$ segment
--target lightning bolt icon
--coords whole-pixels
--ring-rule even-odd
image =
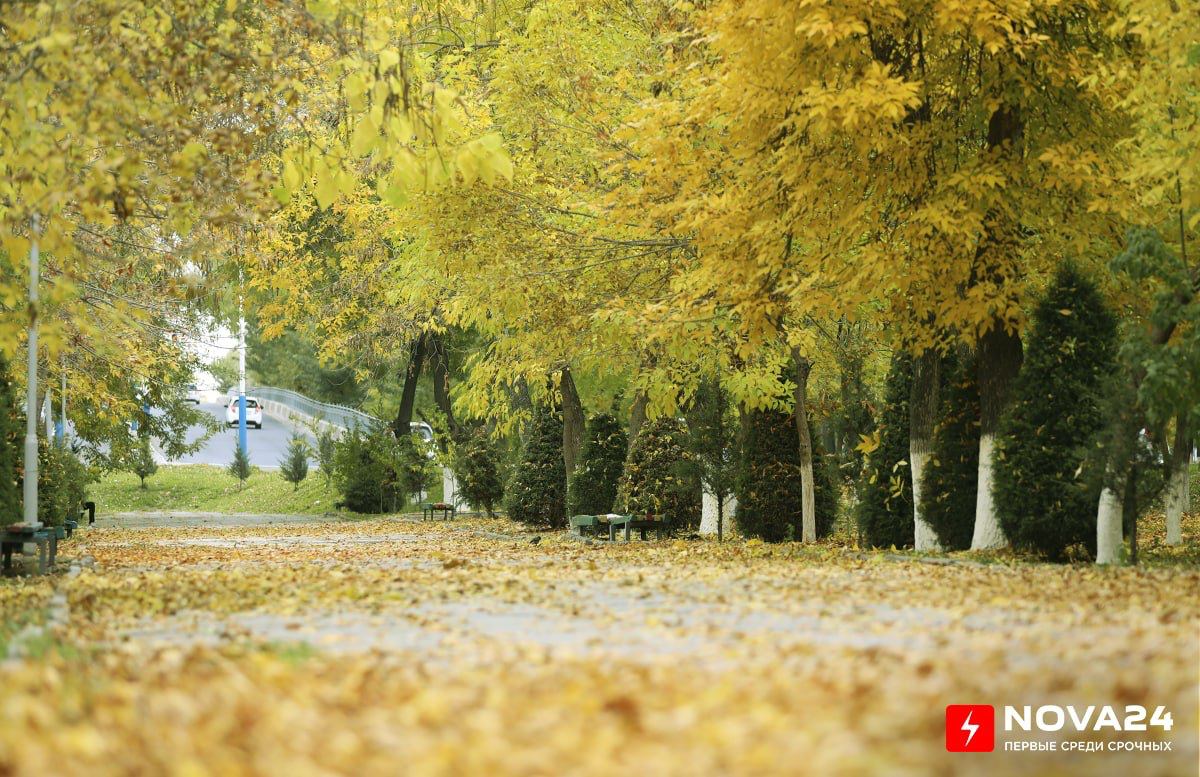
[[[962,725],[961,730],[968,732],[968,735],[964,747],[969,746],[971,741],[977,732],[980,726],[971,722],[973,710],[968,712],[968,714]]]

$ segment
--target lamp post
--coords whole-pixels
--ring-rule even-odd
[[[246,340],[246,327],[243,308],[242,271],[239,267],[239,377],[238,418],[238,445],[242,452],[248,456],[248,447],[246,393],[245,366]]]
[[[37,401],[38,301],[39,255],[38,237],[39,219],[35,214],[32,221],[30,257],[29,302],[27,388],[26,407],[26,431],[24,447],[23,516],[25,524],[37,528],[41,526],[38,520],[38,458]]]
[[[66,441],[67,409],[67,381],[65,361],[62,361],[61,367],[60,408],[61,414],[56,426],[56,440],[61,445],[65,445]]]

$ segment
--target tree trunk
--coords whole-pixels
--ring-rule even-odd
[[[976,513],[971,550],[999,548],[1007,544],[996,513],[993,493],[994,453],[994,441],[1000,419],[1009,400],[1011,384],[1019,370],[1022,359],[1022,348],[1020,338],[1006,330],[1002,322],[996,321],[991,329],[979,340],[978,355],[978,376],[981,406],[981,429],[978,471]]]
[[[394,433],[398,436],[410,434],[414,411],[416,389],[425,358],[427,343],[426,333],[421,333],[412,344],[408,363],[405,370],[400,405],[393,426]]]
[[[576,466],[584,434],[584,411],[569,367],[563,366],[560,377],[560,391],[562,398],[563,436],[563,456],[567,483],[570,483],[572,474]]]
[[[910,401],[910,467],[914,512],[914,546],[917,551],[942,550],[936,533],[923,517],[921,480],[925,466],[932,456],[934,431],[940,406],[941,358],[936,349],[928,349],[914,359],[914,373]]]
[[[1119,487],[1106,483],[1100,495],[1097,518],[1097,550],[1096,563],[1101,564],[1121,564],[1121,551],[1123,544],[1123,505]]]
[[[450,398],[450,389],[449,366],[444,341],[441,336],[435,333],[430,333],[428,337],[428,348],[434,399],[436,404],[445,417],[447,425],[447,430],[453,438],[457,436],[458,428],[456,423]],[[438,443],[445,453],[447,441],[442,440]]]
[[[645,393],[639,390],[634,397],[630,412],[630,422],[628,439],[631,449],[641,427],[645,422],[648,399]]]
[[[1171,466],[1166,495],[1166,544],[1179,546],[1182,542],[1181,526],[1182,516],[1189,508],[1190,493],[1189,488],[1189,471],[1191,448],[1191,441],[1186,417],[1181,413],[1176,422],[1176,431],[1173,448],[1171,452]]]
[[[806,398],[808,380],[811,370],[811,362],[801,354],[798,348],[792,348],[792,357],[796,373],[794,394],[795,420],[798,435],[801,470],[802,496],[801,542],[814,542],[816,537],[815,497],[813,463],[813,449],[807,415]]]
[[[1139,511],[1137,496],[1138,481],[1140,473],[1140,467],[1135,464],[1130,470],[1126,483],[1124,499],[1122,505],[1122,525],[1130,527],[1129,543],[1131,564],[1136,566],[1138,562],[1138,552],[1137,519]]]
[[[707,482],[702,482],[702,514],[699,534],[706,536],[716,535],[719,540],[723,539],[725,518],[736,508],[737,501],[734,493],[717,494]]]

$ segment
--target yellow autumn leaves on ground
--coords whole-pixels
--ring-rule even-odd
[[[214,527],[98,528],[75,539],[75,568],[52,583],[65,597],[66,617],[1,670],[0,769],[13,774],[777,774],[1095,773],[1187,774],[1197,759],[1196,670],[1200,572],[1170,568],[1110,570],[1023,564],[929,564],[838,549],[714,542],[586,543],[555,533],[532,545],[530,536],[506,521],[418,522],[392,518],[359,523],[329,522]],[[1171,753],[1078,756],[998,752],[975,757],[944,752],[943,708],[956,703],[1163,705],[1174,714],[1174,730],[1136,736],[1172,741]],[[8,581],[0,589],[6,614],[19,610],[18,592],[44,608],[51,586]]]

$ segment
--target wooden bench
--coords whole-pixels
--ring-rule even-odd
[[[11,572],[13,551],[21,552],[26,543],[36,544],[38,549],[38,573],[43,574],[56,563],[57,547],[60,532],[66,531],[61,527],[45,527],[36,529],[26,524],[15,524],[4,528],[3,532],[0,536],[0,554],[2,554],[2,567],[4,572]]]
[[[420,506],[422,510],[423,519],[432,519],[435,512],[441,512],[443,519],[449,520],[455,517],[456,513],[456,508],[453,504],[442,502],[435,503],[431,502],[423,502]]]
[[[638,517],[631,515],[609,516],[608,524],[609,540],[615,541],[618,529],[623,528],[625,541],[629,542],[631,538],[631,530],[638,530],[642,540],[647,540],[647,531],[656,531],[660,540],[664,538],[667,527],[666,522],[659,516],[648,515],[643,517]]]

